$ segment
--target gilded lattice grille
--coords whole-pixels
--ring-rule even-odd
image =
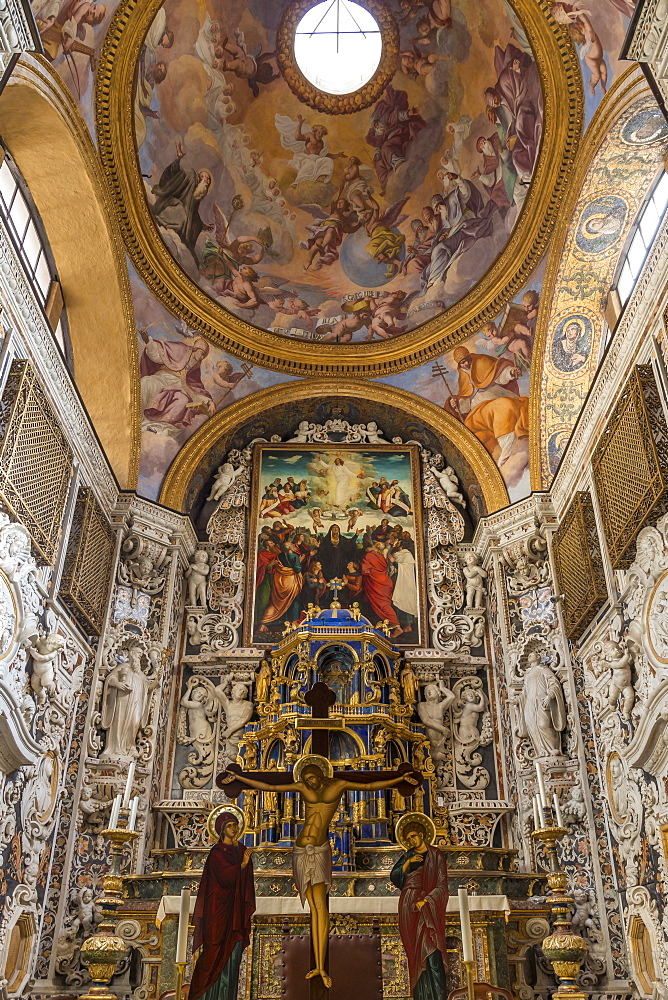
[[[29,531],[37,558],[46,565],[52,562],[56,551],[73,467],[72,453],[29,361],[16,360],[12,364],[0,405],[0,501]]]
[[[593,454],[592,467],[603,527],[612,564],[616,569],[629,567],[633,557],[637,533],[650,518],[655,519],[666,511],[668,498],[668,430],[652,365],[636,366],[624,389]]]
[[[554,537],[553,546],[556,573],[560,588],[564,595],[564,618],[567,635],[571,639],[577,639],[607,599],[607,593],[602,558],[591,496],[588,492],[582,491],[575,494]]]
[[[60,590],[60,597],[86,633],[99,635],[103,627],[114,559],[115,535],[111,527],[90,488],[82,486],[78,492],[67,548]]]

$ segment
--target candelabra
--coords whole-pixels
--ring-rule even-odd
[[[546,809],[540,816],[547,814],[548,823],[543,822],[531,833],[534,840],[544,842],[548,855],[549,871],[547,879],[551,892],[546,901],[551,907],[553,932],[545,938],[542,944],[543,952],[551,963],[560,982],[559,988],[552,996],[558,1000],[586,1000],[587,994],[581,991],[577,983],[577,978],[582,962],[588,951],[587,941],[571,930],[571,910],[573,900],[569,893],[568,877],[566,872],[560,868],[556,843],[568,831],[552,817],[552,810]]]
[[[116,913],[122,903],[123,887],[121,867],[125,844],[138,838],[139,833],[125,826],[115,825],[101,832],[111,843],[111,864],[108,872],[103,879],[103,894],[95,903],[104,918],[93,934],[83,942],[80,953],[81,961],[86,965],[93,984],[80,1000],[117,1000],[117,996],[108,987],[119,961],[125,957],[127,950],[126,944],[116,933]],[[122,809],[124,814],[130,810]]]

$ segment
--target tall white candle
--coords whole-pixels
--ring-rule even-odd
[[[542,769],[538,761],[535,761],[535,767],[536,771],[538,788],[540,797],[540,802],[543,809],[546,809],[548,804],[547,799],[546,791]]]
[[[112,806],[109,824],[109,828],[113,829],[117,828],[118,824],[122,797],[119,793],[114,799]]]
[[[563,827],[563,820],[561,812],[559,800],[557,794],[553,792],[553,800],[555,815],[556,822],[558,827]]]
[[[462,941],[463,957],[463,962],[474,961],[472,934],[471,930],[469,906],[467,888],[459,888],[458,893]]]
[[[137,817],[139,800],[138,796],[135,796],[131,801],[128,828],[130,831],[134,831],[135,829]]]
[[[538,813],[538,818],[541,830],[547,826],[544,810],[539,797],[538,793],[535,793],[534,800],[535,805]]]
[[[181,890],[178,930],[175,960],[177,964],[182,964],[186,963],[187,957],[188,930],[190,911],[190,889],[185,888]]]
[[[533,811],[534,829],[540,829],[541,827],[539,810],[538,805],[538,801],[536,795],[534,795],[533,800]]]
[[[130,800],[132,793],[136,765],[134,761],[130,763],[128,771],[122,805],[125,810],[129,807]]]

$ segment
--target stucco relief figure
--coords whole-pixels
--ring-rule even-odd
[[[228,680],[215,687],[215,693],[224,710],[226,726],[222,734],[226,741],[226,754],[228,758],[233,760],[237,757],[239,741],[247,724],[250,720],[253,712],[253,703],[247,697],[248,692],[245,683],[233,683]],[[231,691],[228,697],[228,690],[231,684]]]
[[[630,718],[635,701],[635,693],[632,682],[632,670],[633,659],[631,653],[616,641],[609,639],[601,643],[597,643],[594,648],[597,655],[599,669],[606,669],[610,671],[607,692],[608,708],[616,709],[620,698],[622,702],[621,712],[626,718]]]
[[[65,638],[57,633],[53,633],[36,639],[34,645],[28,648],[32,661],[31,687],[37,698],[38,704],[44,704],[48,698],[56,694],[56,662],[61,651],[65,645]]]
[[[219,501],[245,469],[245,465],[240,465],[236,470],[231,463],[227,462],[219,466],[213,485],[207,500],[210,501]]]
[[[567,717],[562,685],[550,667],[541,661],[540,654],[534,650],[527,655],[527,666],[523,680],[523,686],[519,695],[520,721],[517,734],[521,737],[528,737],[533,747],[536,757],[553,756],[561,755],[561,733],[566,727]]]
[[[464,558],[463,574],[465,579],[466,603],[466,608],[482,608],[484,604],[484,582],[488,574],[479,564],[479,558],[477,554],[472,552],[467,552]]]
[[[207,607],[207,595],[206,591],[207,579],[210,570],[208,553],[203,549],[198,549],[194,554],[192,561],[185,572],[188,582],[188,598],[190,607]]]
[[[432,473],[438,481],[446,496],[463,507],[466,507],[466,501],[459,489],[459,481],[451,466],[447,465],[442,471],[432,466]]]
[[[107,731],[106,744],[101,758],[112,759],[119,757],[126,758],[133,755],[139,730],[148,724],[151,706],[151,695],[158,682],[158,675],[147,676],[142,669],[141,663],[142,651],[139,646],[134,646],[119,655],[123,657],[105,678],[102,706],[101,727]]]
[[[436,683],[427,684],[424,691],[424,701],[418,703],[417,709],[419,717],[425,728],[430,744],[432,758],[436,765],[445,759],[445,739],[450,736],[450,729],[444,723],[444,717],[445,713],[455,701],[455,694],[440,680]]]

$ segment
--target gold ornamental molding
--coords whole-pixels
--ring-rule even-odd
[[[116,205],[116,213],[132,263],[154,294],[168,310],[229,353],[259,366],[298,375],[350,373],[357,377],[379,377],[429,362],[477,332],[485,321],[494,319],[527,282],[546,251],[570,180],[584,120],[584,103],[579,61],[567,30],[550,18],[550,0],[512,0],[512,5],[523,24],[532,47],[543,90],[544,116],[540,155],[521,215],[506,247],[476,286],[454,307],[411,332],[377,343],[342,345],[309,343],[262,330],[237,318],[214,301],[186,275],[169,252],[150,213],[139,168],[134,133],[134,84],[136,64],[144,38],[162,0],[122,0],[108,28],[99,61],[96,82],[96,123],[99,151]]]
[[[563,612],[566,635],[571,640],[576,641],[606,601],[608,596],[599,539],[591,495],[588,491],[580,491],[575,494],[553,538],[553,548],[557,580],[564,595]]]
[[[405,412],[451,442],[469,464],[482,491],[488,514],[509,505],[508,493],[500,471],[489,453],[469,429],[443,409],[408,392],[385,384],[351,379],[319,378],[274,386],[260,391],[227,407],[209,420],[194,434],[178,453],[167,474],[160,495],[160,503],[181,512],[189,484],[200,462],[219,440],[279,404],[331,397],[368,400],[388,405]]]
[[[650,519],[654,521],[666,511],[668,503],[668,431],[662,402],[651,363],[635,367],[621,394],[592,456],[592,473],[610,559],[614,569],[628,568],[635,557],[635,545],[638,532]]]
[[[543,305],[539,312],[535,335],[529,399],[529,436],[531,483],[532,490],[539,491],[547,489],[552,478],[545,475],[543,469],[543,411],[545,403],[545,390],[544,383],[546,356],[554,316],[552,305],[558,290],[557,281],[580,197],[590,171],[595,170],[602,145],[615,124],[624,113],[642,97],[651,95],[651,91],[638,65],[632,64],[614,83],[605,95],[592,119],[580,144],[574,169],[570,177],[568,189],[561,203],[557,222],[553,229],[548,252],[541,294]],[[625,244],[622,239],[619,245],[620,254]]]

